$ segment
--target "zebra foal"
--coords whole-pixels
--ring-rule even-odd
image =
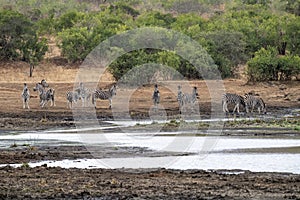
[[[114,95],[115,97],[117,88],[115,84],[107,91],[99,89],[97,89],[93,92],[92,97],[92,103],[95,107],[96,109],[96,100],[98,99],[105,100],[109,100],[109,107],[111,110],[112,104],[112,99]]]
[[[21,95],[23,103],[23,109],[25,109],[27,105],[27,110],[28,109],[30,109],[29,104],[30,97],[30,93],[26,83],[24,83],[24,85],[23,90]]]

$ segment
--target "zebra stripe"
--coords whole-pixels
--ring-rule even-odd
[[[242,106],[246,107],[245,102],[243,97],[237,94],[228,93],[224,93],[226,94],[223,94],[222,99],[223,112],[228,113],[229,111],[227,107],[230,103],[235,105],[234,110],[233,108],[233,113],[237,110],[238,114],[239,113],[239,109],[240,105],[244,105]]]
[[[29,105],[30,95],[29,88],[28,90],[27,85],[25,82],[24,85],[23,90],[21,95],[23,102],[23,109],[27,108],[26,107],[26,105],[28,109],[30,109]]]
[[[107,91],[106,91],[99,89],[95,90],[92,95],[92,103],[95,107],[96,109],[96,100],[98,99],[105,100],[109,100],[109,108],[113,107],[112,106],[112,99],[114,95],[115,97],[116,93],[116,85],[114,85]]]
[[[244,99],[246,106],[246,112],[249,113],[249,108],[251,108],[251,114],[256,106],[260,115],[261,111],[265,114],[266,114],[266,106],[262,98],[255,96],[249,93],[244,95]]]

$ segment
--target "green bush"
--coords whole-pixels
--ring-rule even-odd
[[[255,57],[248,61],[247,74],[250,81],[258,81],[281,80],[290,80],[292,76],[297,76],[300,72],[300,57],[296,56],[284,55],[286,56],[278,55],[278,50],[274,47],[268,47],[267,49],[263,48],[255,53]]]

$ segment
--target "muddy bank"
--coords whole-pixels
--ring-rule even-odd
[[[31,110],[11,112],[0,111],[0,131],[20,131],[43,130],[57,128],[75,128],[76,124],[75,123],[73,114],[71,110],[64,110],[52,108],[47,109]],[[129,113],[125,111],[123,112],[118,112],[107,109],[101,108],[96,110],[96,115],[100,126],[108,124],[103,121],[112,120],[147,120],[154,118],[155,119],[159,119],[159,116],[153,116],[150,118],[149,114],[149,110],[145,109],[134,110],[130,110]],[[243,113],[239,116],[223,116],[222,112],[219,117],[246,119],[250,116],[251,117],[263,118],[266,117],[272,117],[276,118],[290,115],[294,115],[296,114],[291,112],[299,107],[270,107],[267,115],[261,116],[257,114],[246,116]],[[210,104],[206,102],[201,109],[200,116],[194,116],[190,115],[190,119],[208,119],[211,117]],[[166,118],[168,120],[178,120],[182,119],[184,120],[179,112],[178,108],[174,108],[172,109],[166,109],[165,111],[167,115]],[[243,125],[243,123],[237,124],[233,124],[227,123],[227,127],[234,127]],[[163,130],[173,129],[169,126],[165,126]],[[85,113],[84,108],[82,108],[82,113],[88,116],[90,115]],[[298,112],[298,119],[300,117]],[[93,116],[93,113],[90,114]],[[130,119],[127,117],[130,116]]]
[[[88,169],[90,170],[77,169],[47,168],[45,165],[41,167],[31,168],[24,167],[20,168],[4,167],[0,168],[0,199],[104,199],[205,199],[291,199],[300,199],[300,175],[280,173],[254,173],[247,171],[237,171],[237,174],[233,171],[222,170],[209,172],[201,170],[190,170],[186,171],[159,169],[128,170],[122,169],[117,170],[103,169]]]
[[[81,159],[86,159],[119,158],[125,158],[142,156],[145,157],[154,157],[175,156],[179,156],[192,155],[192,153],[169,152],[165,151],[154,151],[147,148],[139,147],[125,147],[108,145],[88,146],[86,145],[84,146],[80,144],[74,145],[71,144],[67,146],[58,144],[51,146],[34,146],[23,144],[25,145],[13,146],[16,144],[12,144],[9,148],[0,149],[0,164],[23,164],[35,162],[46,161],[52,160],[53,161],[65,160],[66,159],[72,160]]]

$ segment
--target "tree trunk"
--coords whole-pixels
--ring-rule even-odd
[[[34,65],[32,64],[30,64],[30,77],[32,77],[34,68]]]
[[[278,49],[280,55],[285,55],[286,53],[287,42],[282,42],[279,48]]]

